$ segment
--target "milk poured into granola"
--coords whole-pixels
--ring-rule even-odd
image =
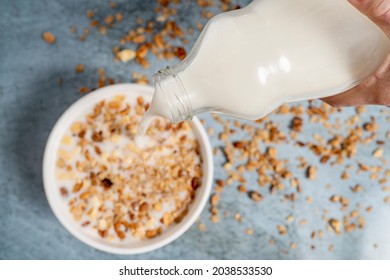
[[[85,234],[95,237],[99,236],[110,243],[131,244],[141,240],[157,237],[184,218],[190,205],[195,197],[194,193],[200,185],[202,176],[202,159],[200,154],[199,143],[190,125],[184,124],[173,129],[168,120],[160,118],[151,125],[148,134],[134,140],[133,135],[137,134],[136,127],[145,109],[146,104],[141,97],[136,99],[136,94],[130,91],[125,95],[121,95],[93,104],[78,116],[72,116],[73,122],[63,135],[57,151],[56,166],[56,183],[65,207],[73,219],[83,230]]]
[[[157,115],[167,117],[175,123],[203,112],[217,112],[252,120],[261,118],[283,103],[324,97],[337,94],[356,85],[375,71],[380,65],[390,51],[390,46],[388,40],[381,30],[360,13],[345,0],[256,0],[243,9],[218,15],[208,23],[189,56],[181,63],[158,74],[155,95],[147,116]]]
[[[149,108],[149,110],[145,113],[140,122],[138,126],[138,133],[136,136],[136,143],[140,142],[140,138],[141,136],[146,134],[148,128],[153,121],[158,117],[162,117],[170,119],[170,116],[169,105],[168,105],[160,92],[158,92],[159,88],[155,88],[154,96],[152,102],[153,106]]]

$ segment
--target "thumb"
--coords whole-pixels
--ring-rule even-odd
[[[387,36],[390,40],[390,0],[348,0],[352,5],[365,15],[377,25]]]
[[[369,77],[359,85],[347,91],[337,95],[321,99],[323,101],[333,106],[352,106],[372,104],[373,105],[383,105],[390,106],[390,55],[389,55],[375,73]]]

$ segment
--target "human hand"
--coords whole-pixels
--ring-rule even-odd
[[[344,106],[375,105],[383,105],[390,106],[390,55],[388,55],[384,62],[377,70],[377,71],[357,86],[347,91],[337,95],[321,99],[323,101],[335,107]],[[350,3],[371,20],[383,31],[390,40],[390,0],[348,0]]]

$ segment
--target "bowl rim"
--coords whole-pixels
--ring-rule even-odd
[[[57,184],[54,174],[50,174],[50,170],[55,163],[53,153],[57,152],[59,136],[63,135],[68,126],[64,127],[64,123],[73,123],[71,122],[81,114],[72,116],[73,112],[81,111],[91,106],[100,100],[107,98],[107,94],[113,96],[123,94],[121,91],[127,91],[145,94],[146,93],[152,94],[154,90],[151,86],[127,83],[111,85],[97,89],[80,98],[72,104],[63,112],[54,125],[47,140],[43,156],[43,160],[42,171],[44,190],[51,209],[58,221],[75,237],[82,242],[96,249],[109,253],[127,255],[146,253],[157,249],[167,245],[175,240],[185,233],[195,222],[200,215],[204,208],[210,195],[212,185],[214,169],[213,162],[213,156],[210,141],[204,128],[198,118],[194,117],[190,122],[200,146],[202,153],[203,168],[204,173],[202,179],[201,192],[202,196],[197,204],[195,210],[190,211],[172,232],[163,238],[163,234],[160,241],[140,247],[134,248],[111,246],[107,243],[99,242],[90,238],[80,230],[76,229],[74,221],[69,219],[63,215],[60,209],[61,206],[56,204],[56,196],[59,196],[59,192],[51,186]],[[68,120],[72,117],[72,121]],[[191,205],[195,205],[194,201]]]

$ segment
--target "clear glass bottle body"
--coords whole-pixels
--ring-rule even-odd
[[[325,97],[337,94],[354,86],[374,72],[380,65],[390,51],[390,46],[388,40],[381,30],[360,13],[345,0],[255,0],[247,7],[239,10],[221,14],[215,17],[206,25],[192,51],[185,60],[173,67],[161,71],[155,75],[156,93],[150,108],[154,114],[170,118],[175,123],[207,111],[221,113],[252,120],[261,118],[282,104],[288,102]]]

